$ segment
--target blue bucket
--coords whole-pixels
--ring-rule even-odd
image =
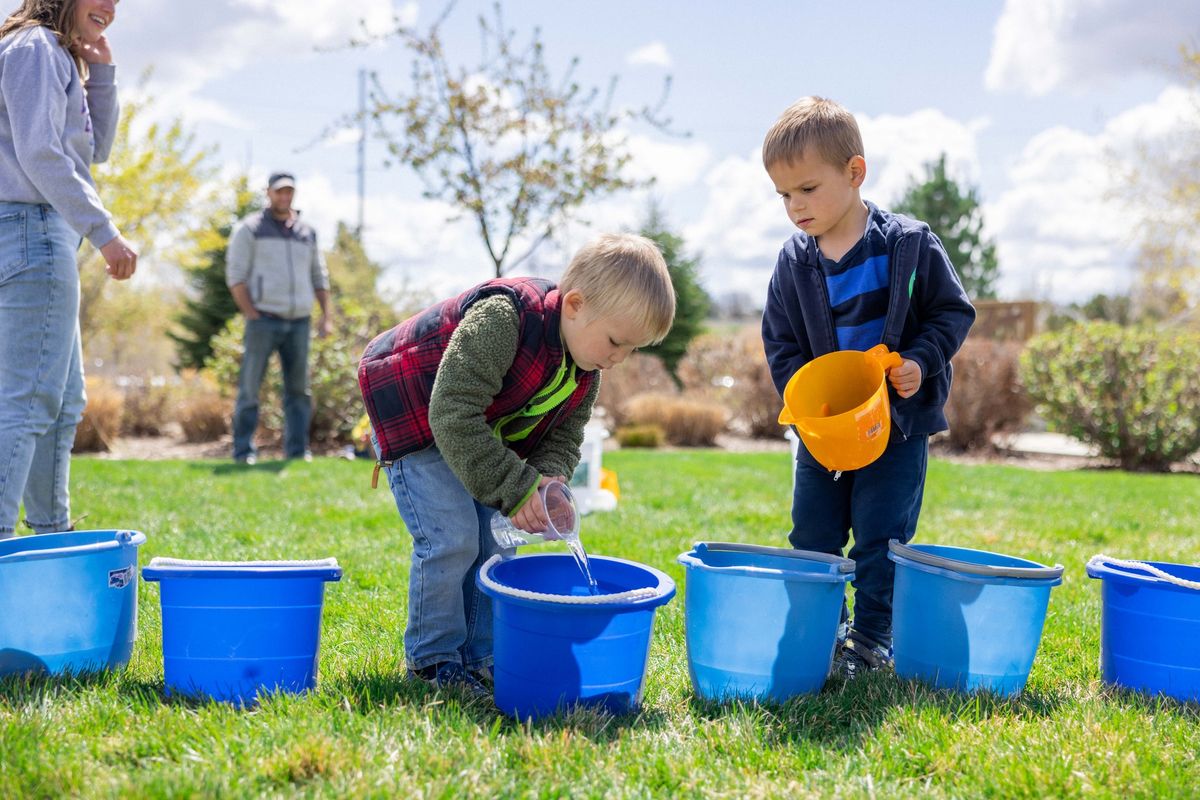
[[[137,548],[147,540],[144,534],[134,531],[100,530],[45,534],[0,540],[0,676],[33,671],[55,674],[123,667],[130,659],[136,635],[137,599]]]
[[[1200,567],[1163,562],[1128,562],[1097,555],[1087,564],[1087,575],[1101,581],[1102,609],[1100,665],[1103,679],[1110,684],[1156,694],[1160,693],[1184,701],[1200,701],[1200,585]],[[1195,584],[1187,587],[1176,583],[1172,579]],[[1147,567],[1166,574],[1156,576]]]
[[[276,691],[299,692],[313,688],[316,684],[321,617],[325,582],[339,580],[343,572],[334,558],[320,561],[240,562],[193,561],[156,558],[142,571],[144,580],[161,582],[162,638],[165,682],[168,693],[204,697],[240,704],[254,704],[260,693]]]
[[[924,544],[904,545],[893,539],[889,544],[889,558],[896,563],[893,605],[893,643],[896,675],[919,679],[940,688],[969,691],[986,690],[1001,695],[1013,695],[1024,688],[1040,642],[1052,587],[1062,583],[1063,566],[1047,567],[1032,561],[980,550]]]
[[[518,719],[543,717],[576,705],[601,708],[617,715],[636,710],[641,702],[655,610],[675,596],[675,583],[664,573],[636,562],[604,556],[590,556],[590,569],[601,594],[594,597],[573,557],[566,554],[538,554],[502,560],[494,558],[481,568],[476,578],[478,587],[493,600],[494,634],[494,701],[499,710]]]
[[[676,559],[686,567],[686,636],[690,678],[697,696],[718,701],[734,698],[781,703],[794,695],[818,692],[825,683],[833,658],[846,584],[854,578],[854,562],[845,558],[801,550],[719,542],[702,542]]]

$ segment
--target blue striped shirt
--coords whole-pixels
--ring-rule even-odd
[[[888,308],[889,272],[889,258],[885,239],[875,227],[868,225],[866,234],[837,263],[821,255],[821,266],[824,274],[838,341],[839,349],[867,350],[881,342]]]

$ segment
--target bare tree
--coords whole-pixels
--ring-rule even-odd
[[[481,52],[478,63],[468,67],[453,62],[440,32],[455,3],[451,1],[426,31],[400,26],[379,38],[399,41],[413,57],[410,87],[394,94],[373,74],[367,111],[378,137],[386,142],[391,164],[409,165],[423,182],[425,197],[448,203],[474,221],[498,277],[526,259],[590,199],[649,183],[627,177],[623,171],[630,158],[621,125],[638,119],[665,131],[670,121],[659,117],[671,89],[668,77],[656,106],[633,109],[614,109],[615,75],[604,90],[581,87],[574,77],[579,58],[573,58],[560,78],[553,75],[546,63],[540,30],[535,27],[525,44],[519,44],[516,32],[506,27],[499,2],[490,17],[480,16]]]

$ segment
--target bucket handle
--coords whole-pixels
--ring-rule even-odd
[[[95,553],[122,548],[131,544],[136,546],[145,542],[147,537],[142,533],[134,531],[121,530],[117,531],[113,539],[87,544],[45,549],[33,549],[20,551],[0,556],[0,564],[7,562],[38,560]]]
[[[1065,569],[1061,564],[1050,567],[1005,567],[972,563],[925,552],[901,543],[893,538],[889,543],[889,551],[896,555],[921,564],[973,575],[987,577],[1029,579],[1060,579]]]
[[[1116,566],[1125,569],[1141,571],[1166,582],[1188,589],[1200,590],[1200,581],[1193,581],[1180,578],[1150,564],[1138,561],[1119,559],[1102,554],[1098,554],[1090,558],[1086,566],[1089,573],[1098,568],[1108,565]],[[1129,576],[1137,579],[1142,576]]]
[[[498,563],[504,560],[500,554],[496,554],[481,566],[478,573],[479,581],[486,587],[496,593],[520,599],[576,605],[599,605],[632,602],[652,599],[662,596],[662,587],[649,587],[633,589],[618,593],[582,596],[551,594],[507,586],[496,581],[490,575],[492,568]]]
[[[846,558],[819,552],[789,548],[779,548],[761,545],[726,542],[699,542],[694,544],[693,550],[700,551],[740,552],[823,562],[834,566],[839,573],[851,573],[855,571],[855,561]],[[722,569],[709,566],[708,569]],[[746,567],[731,568],[741,570]]]

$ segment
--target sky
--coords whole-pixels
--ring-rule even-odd
[[[538,252],[526,270],[556,278],[576,247],[600,231],[637,229],[652,199],[701,264],[701,281],[712,295],[743,291],[761,302],[779,247],[794,231],[760,162],[760,145],[767,128],[790,103],[806,94],[832,97],[855,114],[863,135],[869,172],[862,196],[886,208],[944,151],[952,178],[979,191],[987,234],[998,246],[1001,297],[1072,302],[1130,287],[1140,214],[1117,168],[1143,149],[1175,143],[1185,131],[1200,129],[1200,96],[1185,86],[1178,67],[1180,46],[1200,47],[1200,1],[1188,0],[1003,0],[876,2],[609,0],[508,0],[503,16],[522,41],[539,28],[550,68],[560,75],[574,56],[581,84],[603,86],[618,75],[617,102],[631,106],[655,102],[668,74],[673,82],[667,105],[674,136],[646,126],[625,128],[633,177],[656,179],[653,186],[587,203],[579,220]],[[226,177],[244,172],[259,186],[274,169],[291,170],[297,176],[297,204],[327,246],[339,220],[353,225],[357,217],[357,134],[336,124],[357,109],[359,70],[374,70],[386,88],[406,89],[411,58],[393,38],[362,49],[346,46],[362,29],[383,33],[399,23],[425,29],[442,11],[445,3],[411,0],[125,0],[109,33],[124,93],[152,93],[156,116],[184,119],[200,144],[217,146],[214,162]],[[365,247],[385,267],[385,285],[449,295],[491,277],[491,264],[475,229],[443,204],[422,199],[420,183],[404,165],[386,166],[383,144],[367,142]],[[443,26],[444,43],[452,61],[469,66],[479,58],[478,19],[493,3],[460,0]]]

